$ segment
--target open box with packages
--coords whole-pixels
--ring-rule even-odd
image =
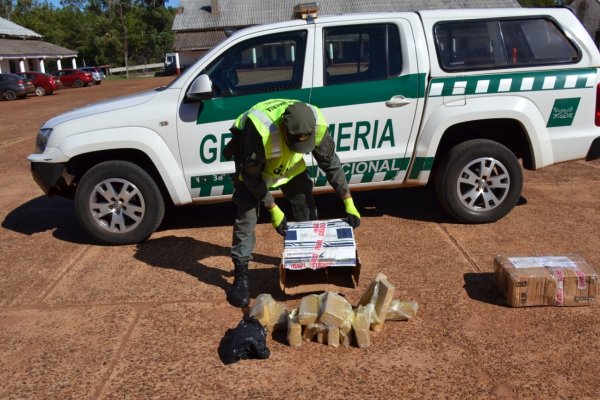
[[[557,306],[581,306],[595,304],[598,290],[598,274],[595,268],[578,255],[529,257],[500,255],[495,258],[495,270],[494,274],[497,287],[504,296],[508,304],[513,307],[540,306],[550,305]]]
[[[291,294],[324,291],[334,291],[341,292],[345,289],[357,287],[360,274],[360,265],[352,228],[344,221],[340,219],[312,221],[289,224],[285,240],[284,248],[280,270],[280,286],[284,293]]]

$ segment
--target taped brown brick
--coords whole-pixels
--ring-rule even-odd
[[[285,329],[287,325],[287,316],[288,312],[285,304],[276,302],[270,294],[261,293],[257,296],[255,305],[251,309],[249,315],[257,319],[269,332],[281,329]]]
[[[395,288],[388,280],[386,275],[382,273],[379,273],[361,297],[358,305],[366,305],[370,303],[374,305],[373,319],[371,322],[371,329],[375,331],[381,331],[385,321],[389,307],[392,302]]]
[[[319,315],[320,299],[321,296],[316,294],[312,294],[303,297],[300,303],[298,315],[298,320],[300,324],[306,326],[315,323]]]
[[[306,325],[304,328],[302,335],[303,340],[308,341],[312,341],[316,336],[319,331],[319,324],[315,323],[311,323],[313,324]]]
[[[373,305],[374,304],[370,303],[364,306],[360,304],[355,311],[354,317],[352,322],[352,326],[357,345],[360,348],[365,348],[370,346],[370,335],[369,331],[373,310]]]
[[[409,320],[415,317],[418,311],[418,303],[414,301],[403,301],[396,299],[391,302],[391,303],[385,318],[386,321],[391,320]]]
[[[327,343],[327,339],[328,333],[327,329],[328,328],[323,325],[319,324],[316,335],[315,334],[316,340],[319,344],[325,344]]]
[[[344,321],[340,327],[339,331],[340,337],[340,341],[343,346],[351,346],[353,338],[352,321],[354,316],[353,312],[352,315],[345,321]]]
[[[346,299],[338,294],[330,292],[326,292],[322,298],[319,320],[320,323],[325,325],[328,327],[339,328],[352,312],[352,306]]]
[[[301,345],[302,341],[302,327],[298,321],[298,309],[294,308],[288,316],[287,321],[287,336],[288,344],[293,347],[297,347]]]
[[[340,329],[335,327],[327,327],[327,343],[329,346],[338,347],[340,343]]]

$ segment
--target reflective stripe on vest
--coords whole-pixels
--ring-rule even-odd
[[[265,152],[266,164],[261,176],[269,188],[274,188],[287,183],[290,179],[304,171],[306,167],[302,154],[291,151],[287,145],[279,128],[280,117],[288,106],[296,102],[292,100],[276,99],[259,103],[251,109],[237,118],[234,125],[238,130],[243,130],[248,119],[252,120],[256,129],[260,135]],[[316,130],[315,144],[319,145],[327,130],[327,125],[323,114],[317,107],[307,104],[313,112],[317,123]]]

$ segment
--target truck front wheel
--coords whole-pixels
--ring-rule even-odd
[[[511,211],[517,203],[521,194],[523,182],[523,177],[520,165],[514,153],[504,146],[494,141],[483,139],[476,139],[461,143],[453,147],[444,158],[438,168],[435,177],[435,187],[438,200],[445,211],[458,221],[465,223],[486,223],[493,222],[503,217]]]
[[[96,165],[84,174],[78,185],[75,196],[75,205],[77,218],[84,229],[90,236],[101,243],[117,245],[137,243],[145,240],[159,227],[164,215],[164,201],[157,185],[150,175],[137,165],[126,161],[106,161]]]

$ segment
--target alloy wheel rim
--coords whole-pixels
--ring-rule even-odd
[[[472,211],[489,211],[499,206],[506,198],[509,192],[510,186],[510,176],[506,167],[503,163],[496,159],[488,157],[481,157],[472,161],[461,170],[457,183],[457,193],[460,201],[463,206]]]
[[[135,184],[126,180],[118,178],[111,178],[102,181],[95,186],[89,198],[89,209],[95,222],[104,230],[113,233],[124,233],[129,232],[137,228],[144,218],[145,212],[145,202],[142,194]]]

